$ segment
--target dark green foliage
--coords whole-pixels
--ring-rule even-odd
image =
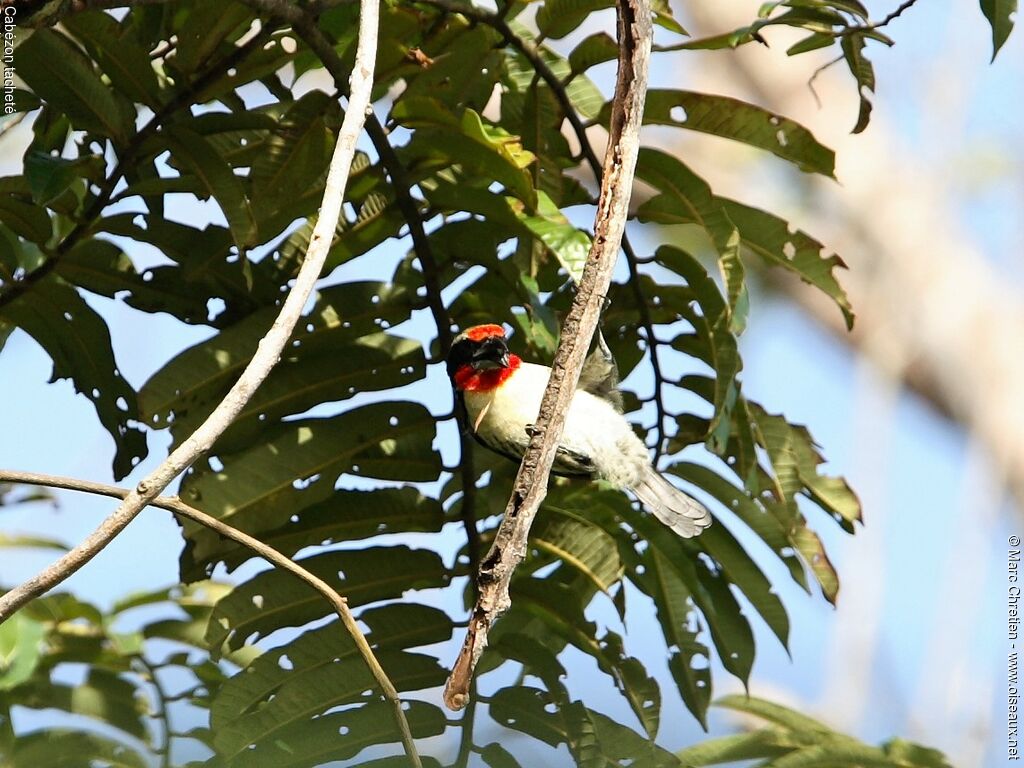
[[[554,351],[558,322],[590,247],[590,234],[575,224],[596,195],[587,128],[607,118],[607,98],[587,74],[617,57],[617,45],[606,32],[556,46],[595,12],[610,16],[610,0],[549,0],[536,13],[542,40],[520,16],[525,4],[459,14],[422,1],[383,4],[375,96],[385,129],[370,132],[376,146],[356,157],[322,285],[277,367],[215,447],[180,483],[182,499],[293,556],[344,594],[405,703],[417,738],[465,729],[462,754],[499,767],[519,765],[518,741],[498,742],[503,726],[570,755],[581,766],[670,766],[786,756],[802,765],[945,765],[930,751],[897,741],[872,749],[786,711],[753,700],[724,702],[772,721],[768,729],[696,746],[678,758],[657,746],[663,701],[677,696],[704,726],[718,667],[746,683],[755,662],[755,626],[765,626],[785,648],[792,630],[785,606],[743,537],[758,537],[805,590],[813,579],[834,602],[839,580],[805,514],[852,532],[861,512],[845,481],[819,473],[823,459],[809,432],[745,397],[738,337],[756,317],[745,277],[752,268],[782,267],[831,298],[851,326],[853,313],[837,277],[842,260],[776,215],[719,196],[679,158],[650,146],[642,148],[637,176],[656,192],[639,205],[636,219],[667,242],[679,241],[657,227],[683,225],[695,252],[667,244],[634,260],[635,278],[612,285],[601,328],[624,376],[659,359],[658,402],[695,402],[695,414],[665,407],[654,425],[635,392],[625,392],[626,411],[657,438],[659,464],[711,507],[717,522],[698,540],[680,540],[614,490],[556,481],[532,533],[530,554],[513,583],[513,609],[497,624],[479,670],[489,691],[499,668],[528,679],[482,698],[490,721],[450,720],[437,705],[471,572],[461,514],[471,509],[486,547],[508,495],[513,466],[485,454],[475,456],[482,487],[473,489],[440,456],[453,454],[454,426],[435,325],[506,322],[517,354],[544,362]],[[196,2],[145,4],[114,14],[48,2],[33,20],[42,27],[20,42],[14,64],[27,87],[16,100],[34,127],[21,176],[0,179],[0,344],[15,327],[31,335],[54,360],[54,378],[71,378],[115,440],[114,473],[123,477],[146,452],[144,426],[183,441],[223,398],[271,323],[308,245],[341,112],[336,96],[304,85],[344,91],[355,33],[355,4],[335,4],[313,21],[342,62],[331,87],[314,52],[294,29],[241,3]],[[394,723],[353,643],[321,596],[285,572],[248,570],[243,584],[202,583],[126,600],[107,614],[63,594],[38,601],[0,628],[0,763],[15,765],[148,765],[167,748],[166,723],[183,707],[210,725],[169,739],[202,745],[209,766],[311,766],[334,760],[389,767],[400,749]],[[833,176],[835,156],[804,127],[756,106],[719,95],[669,89],[649,93],[645,121],[711,133],[771,153],[799,170]],[[728,34],[668,46],[665,50],[736,47],[784,24],[810,33],[789,54],[838,45],[862,94],[858,131],[867,124],[875,75],[863,52],[868,40],[890,43],[856,1],[793,0],[766,4],[753,24]],[[210,338],[176,354],[136,392],[120,375],[105,320],[83,299],[91,294],[211,329]],[[637,655],[637,642],[587,617],[602,600],[624,620],[645,606],[626,597],[628,585],[653,601],[672,681],[661,687]],[[180,571],[186,584],[247,563],[251,553],[193,523],[185,523]],[[634,722],[616,723],[568,693],[561,653],[579,650],[628,705]],[[76,714],[61,731],[16,733],[9,714],[14,706]],[[213,223],[182,223],[170,214],[171,194],[209,201],[221,214]],[[1009,31],[1014,3],[982,2],[998,50]],[[87,665],[76,689],[50,676],[62,664]],[[685,34],[665,3],[655,3],[655,20],[667,33]],[[154,247],[163,257],[156,266],[137,267],[136,244]],[[166,674],[190,683],[172,704],[159,682]],[[0,547],[60,546],[11,534],[0,537]],[[700,464],[678,454],[694,443],[707,449]],[[433,740],[427,766],[453,757]],[[125,614],[152,608],[145,618],[124,629]],[[104,723],[102,731],[79,726],[82,719]]]

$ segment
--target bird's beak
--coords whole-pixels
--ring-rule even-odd
[[[502,339],[492,338],[483,342],[473,356],[472,364],[475,368],[483,370],[497,368],[507,368],[510,363],[510,354],[507,346]]]

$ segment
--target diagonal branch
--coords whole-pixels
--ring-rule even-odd
[[[443,302],[439,267],[425,230],[419,204],[412,194],[412,184],[400,159],[391,145],[386,132],[374,113],[367,115],[366,131],[395,190],[397,204],[408,226],[413,248],[421,265],[428,306],[436,326],[438,342],[442,355],[452,344],[452,320]],[[313,16],[307,11],[284,0],[242,0],[249,6],[288,22],[301,39],[308,45],[334,79],[338,88],[344,91],[346,67],[334,47],[317,25]],[[460,469],[462,490],[461,517],[466,534],[471,573],[475,575],[479,566],[480,538],[476,517],[476,473],[473,458],[473,447],[463,411],[456,406],[454,413],[458,425],[460,444]]]
[[[235,384],[202,425],[131,491],[113,513],[88,537],[43,571],[0,597],[0,624],[32,599],[41,595],[69,577],[105,547],[148,504],[172,481],[209,449],[246,404],[277,362],[313,290],[322,268],[338,221],[352,160],[370,102],[376,51],[379,10],[376,0],[361,0],[358,45],[351,81],[351,94],[332,160],[320,213],[302,266],[274,324],[261,341],[255,354]]]
[[[637,158],[652,37],[651,12],[648,0],[619,0],[617,4],[619,50],[617,79],[592,244],[573,304],[564,322],[551,373],[531,439],[515,481],[513,491],[490,551],[481,564],[478,576],[479,597],[471,617],[466,638],[443,693],[447,707],[459,710],[467,704],[474,669],[487,643],[490,626],[511,606],[509,587],[515,568],[525,557],[530,526],[546,494],[547,483],[568,410],[591,341],[593,337],[623,237]]]
[[[347,604],[346,600],[324,581],[279,551],[228,524],[185,503],[179,497],[155,496],[148,501],[148,505],[161,508],[204,526],[250,550],[276,567],[291,573],[321,594],[332,606],[380,688],[384,698],[392,707],[395,720],[401,733],[406,753],[415,766],[421,765],[398,693],[377,659]],[[133,492],[114,486],[59,476],[34,473],[0,470],[0,482],[18,483],[83,492],[125,500]],[[168,744],[164,744],[163,750],[166,759]],[[156,682],[155,672],[150,668],[151,675]]]

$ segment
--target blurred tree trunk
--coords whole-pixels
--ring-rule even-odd
[[[1024,510],[1024,412],[1017,389],[1024,378],[1021,332],[1024,326],[1024,300],[998,272],[992,256],[984,254],[961,229],[949,194],[954,183],[951,156],[963,147],[956,133],[962,118],[963,72],[940,72],[903,85],[916,91],[906,97],[922,108],[921,126],[934,126],[947,151],[926,164],[918,152],[906,152],[886,128],[886,113],[878,110],[866,133],[849,136],[856,113],[856,88],[842,64],[823,72],[814,83],[825,104],[820,109],[807,83],[811,71],[804,56],[793,62],[782,53],[791,42],[782,30],[770,30],[771,50],[752,44],[729,56],[717,56],[714,68],[697,66],[687,74],[687,87],[738,94],[804,123],[837,152],[837,186],[817,178],[800,177],[796,221],[805,221],[810,232],[841,254],[851,269],[840,276],[858,316],[855,330],[848,334],[835,307],[795,280],[774,282],[819,323],[921,397],[940,414],[961,424],[988,454],[993,472]],[[722,177],[713,168],[730,166],[717,155],[698,166],[715,188],[749,202],[767,198],[776,209],[779,197],[793,194],[743,166]],[[695,36],[705,35],[748,23],[753,5],[748,2],[704,2],[687,4]],[[906,22],[890,30],[898,41],[916,31]],[[987,66],[988,52],[981,49],[964,53]],[[883,63],[878,76],[898,79],[898,75]]]

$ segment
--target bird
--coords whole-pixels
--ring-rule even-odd
[[[552,472],[563,476],[606,481],[619,488],[630,491],[652,514],[681,538],[697,536],[713,522],[709,510],[660,475],[652,464],[646,445],[635,433],[623,413],[615,362],[599,333],[597,349],[588,357],[566,415],[564,431],[556,451]],[[510,351],[504,327],[497,324],[482,324],[465,329],[454,338],[446,358],[447,372],[467,417],[467,427],[475,439],[486,448],[519,463],[529,443],[551,371],[547,366],[526,362]]]

